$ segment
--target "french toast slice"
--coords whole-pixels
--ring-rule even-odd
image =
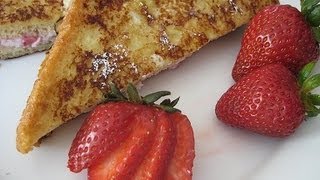
[[[56,35],[55,26],[59,19],[61,19],[63,15],[63,5],[62,0],[1,0],[0,3],[0,59],[8,59],[39,51],[45,50],[51,47]]]
[[[39,139],[64,123],[91,109],[104,100],[104,94],[109,91],[108,83],[113,82],[120,88],[124,87],[130,82],[137,84],[147,78],[175,65],[209,42],[232,31],[238,27],[248,22],[253,15],[260,9],[265,6],[278,3],[278,0],[261,0],[257,1],[249,0],[161,0],[74,0],[60,28],[59,34],[52,48],[42,64],[36,81],[17,129],[17,150],[23,153],[28,153],[39,140]]]

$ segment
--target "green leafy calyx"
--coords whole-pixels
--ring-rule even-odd
[[[305,107],[306,113],[309,117],[314,117],[320,114],[320,95],[311,93],[313,90],[320,86],[320,74],[317,74],[313,75],[312,72],[315,66],[316,62],[310,62],[309,64],[305,65],[303,69],[300,72],[298,76],[298,82],[301,89],[300,92],[301,97]]]
[[[142,104],[155,106],[164,110],[171,113],[176,112],[180,112],[180,110],[173,107],[178,103],[179,99],[179,97],[176,99],[172,101],[168,99],[163,100],[160,104],[156,104],[156,102],[160,99],[165,96],[171,95],[171,92],[167,91],[160,91],[146,95],[147,96],[140,96],[137,89],[136,88],[133,84],[129,83],[127,87],[126,92],[122,93],[116,86],[115,84],[111,83],[109,84],[110,88],[110,92],[105,96],[107,102],[114,101],[128,101],[130,102]]]
[[[320,42],[320,0],[301,0],[301,12],[312,27],[315,37],[318,42]]]

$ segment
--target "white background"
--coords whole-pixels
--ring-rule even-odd
[[[269,138],[228,127],[218,121],[214,114],[214,106],[219,98],[233,83],[231,76],[232,66],[239,50],[241,37],[243,32],[243,28],[209,44],[182,63],[177,69],[166,71],[144,82],[142,94],[159,90],[169,90],[173,92],[173,97],[182,96],[178,107],[189,116],[194,128],[196,144],[196,156],[194,170],[194,180],[201,180],[320,180],[320,123],[318,118],[310,119],[302,125],[300,129],[291,137],[283,139]],[[67,154],[72,140],[82,121],[81,117],[62,126],[55,131],[52,136],[44,141],[41,146],[27,155],[22,155],[15,150],[15,130],[37,75],[38,69],[44,57],[44,52],[33,55],[6,61],[0,61],[0,170],[0,180],[7,180],[40,180],[44,179],[51,180],[77,180],[86,179],[86,171],[79,174],[70,173],[67,167]],[[287,3],[299,7],[299,0],[285,0],[281,3]],[[316,71],[320,72],[319,65]]]

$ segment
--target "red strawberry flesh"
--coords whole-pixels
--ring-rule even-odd
[[[170,162],[168,167],[168,171],[165,178],[167,180],[191,180],[192,178],[192,173],[193,161],[195,157],[194,142],[194,137],[192,128],[190,122],[186,116],[181,114],[181,113],[176,112],[178,113],[171,114],[170,117],[172,120],[176,128],[176,136],[177,140],[175,150],[172,158]]]
[[[145,158],[143,162],[139,167],[133,179],[140,180],[150,180],[148,179],[158,180],[163,179],[166,171],[167,171],[168,164],[173,154],[176,143],[175,131],[175,127],[171,119],[167,113],[161,110],[157,109],[159,114],[157,118],[157,126],[153,144],[150,150]]]
[[[140,112],[135,113],[133,120],[132,118],[133,124],[131,125],[132,133],[121,144],[118,148],[111,152],[106,153],[97,164],[90,166],[88,170],[88,179],[91,180],[110,180],[108,179],[125,180],[130,179],[134,173],[135,170],[137,169],[144,159],[144,157],[148,152],[150,148],[153,141],[154,132],[156,125],[156,118],[155,113],[153,109],[148,107],[144,107]]]
[[[72,172],[78,172],[85,168],[88,168],[88,180],[120,180],[135,179],[139,180],[160,179],[191,179],[193,162],[195,156],[194,151],[194,140],[193,131],[190,123],[186,116],[182,115],[179,110],[174,108],[179,98],[173,101],[166,99],[159,105],[153,104],[160,98],[171,93],[167,91],[161,91],[141,97],[133,85],[129,84],[126,94],[122,94],[120,90],[110,83],[111,93],[107,95],[109,101],[105,104],[97,106],[89,116],[80,129],[73,142],[69,154],[68,166]]]
[[[141,106],[130,103],[122,102],[113,102],[97,106],[84,123],[78,132],[73,142],[69,152],[69,157],[68,166],[71,171],[75,172],[79,172],[83,169],[87,168],[96,163],[96,161],[106,154],[106,152],[110,151],[114,149],[119,146],[120,142],[127,138],[130,132],[130,128],[126,128],[132,123],[132,118],[129,118],[135,111],[141,107]]]

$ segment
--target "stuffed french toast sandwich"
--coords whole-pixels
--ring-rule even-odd
[[[19,125],[17,129],[17,149],[22,153],[27,153],[32,150],[34,146],[38,144],[39,140],[59,126],[83,113],[87,112],[100,103],[104,101],[104,95],[110,91],[109,83],[113,83],[120,89],[127,87],[128,83],[138,84],[147,78],[176,65],[208,43],[234,30],[249,21],[254,14],[265,6],[278,3],[278,0],[214,0],[178,0],[174,1],[166,0],[74,0],[71,5],[60,27],[58,36],[52,48],[47,55],[39,70],[39,74],[25,108]]]
[[[1,0],[0,3],[0,59],[8,59],[49,49],[52,45],[57,34],[56,29],[57,22],[63,17],[63,4],[61,0]]]

